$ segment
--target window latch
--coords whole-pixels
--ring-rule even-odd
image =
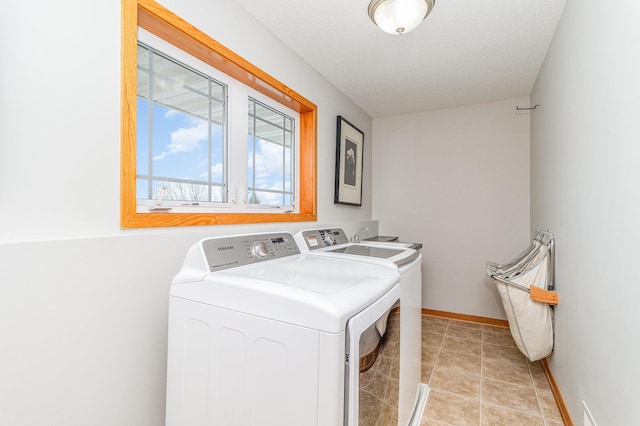
[[[172,209],[171,207],[166,206],[162,206],[162,205],[167,188],[166,186],[162,186],[157,196],[155,205],[151,206],[149,206],[149,210],[152,211],[168,211]]]

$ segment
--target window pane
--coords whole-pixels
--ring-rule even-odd
[[[210,169],[211,174],[210,179],[210,183],[223,184],[226,182],[226,171],[224,165],[225,154],[224,149],[224,137],[223,128],[220,126],[213,126],[212,131]]]
[[[284,143],[285,132],[283,128],[275,125],[270,122],[266,122],[260,119],[255,119],[255,135],[259,138],[268,141],[273,142],[279,145],[283,145]]]
[[[138,175],[149,175],[149,103],[146,98],[138,97],[137,102],[137,124],[136,128],[137,134],[136,155],[136,166]]]
[[[289,122],[287,130],[287,121],[292,119],[284,114],[262,104],[254,99],[250,99],[249,103],[248,172],[248,198],[250,204],[282,205],[290,205],[294,174],[292,170],[293,125]]]
[[[161,189],[164,188],[164,200],[190,202],[207,202],[209,198],[208,190],[208,185],[204,185],[195,183],[154,181],[153,186],[153,199],[157,199],[158,195],[161,193]]]
[[[139,46],[137,145],[137,177],[147,177],[153,181],[153,187],[150,191],[138,191],[138,196],[146,192],[145,199],[155,199],[161,188],[165,188],[164,200],[200,202],[226,202],[226,172],[225,168],[226,156],[226,111],[225,100],[226,86],[174,60],[168,58],[145,46]],[[145,52],[151,61],[141,60]]]
[[[209,127],[206,121],[160,105],[155,104],[153,108],[153,176],[157,177],[192,180],[208,181],[208,147]]]
[[[250,204],[273,205],[278,205],[280,206],[285,205],[283,198],[283,194],[281,192],[261,191],[257,190],[253,191],[253,195],[249,197]]]
[[[255,116],[261,120],[268,122],[280,127],[284,127],[284,115],[258,102],[255,102]]]
[[[208,97],[209,93],[208,89],[209,79],[188,69],[183,66],[160,55],[154,53],[152,67],[154,79],[154,101],[202,118],[207,119],[209,114]]]
[[[136,182],[136,197],[139,199],[151,199],[151,196],[149,192],[149,181],[145,179],[137,179]]]
[[[286,147],[284,151],[284,159],[285,163],[284,170],[284,175],[283,190],[286,193],[293,193],[293,189],[292,184],[294,179],[292,175],[293,171],[293,166],[292,168],[293,161],[292,154],[293,156],[293,151],[290,147]],[[286,202],[287,205],[291,204],[291,202]]]

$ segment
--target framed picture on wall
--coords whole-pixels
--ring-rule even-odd
[[[364,135],[365,134],[341,116],[337,116],[337,125],[336,160],[334,204],[341,204],[357,206],[362,206],[362,183],[363,161]]]

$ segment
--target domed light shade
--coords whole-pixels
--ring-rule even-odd
[[[416,28],[426,17],[431,11],[435,4],[435,0],[372,0],[369,5],[368,9],[368,13],[373,22],[384,31],[390,34],[395,34],[400,35],[408,32]]]

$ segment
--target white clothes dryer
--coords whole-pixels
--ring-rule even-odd
[[[421,271],[422,257],[420,251],[410,248],[411,244],[378,242],[351,242],[341,228],[322,228],[300,231],[293,236],[302,252],[324,257],[347,259],[354,259],[372,265],[394,265],[401,275],[400,292],[400,361],[398,403],[398,426],[420,425],[429,390],[428,385],[421,383],[421,367],[422,335],[421,330],[422,304],[422,276]],[[378,331],[384,331],[379,326]]]
[[[175,277],[170,288],[166,425],[247,425],[274,426],[335,425],[367,426],[359,421],[359,341],[362,335],[397,303],[400,296],[398,270],[388,265],[369,265],[351,260],[301,254],[290,233],[281,232],[202,239],[189,249],[180,272]]]

